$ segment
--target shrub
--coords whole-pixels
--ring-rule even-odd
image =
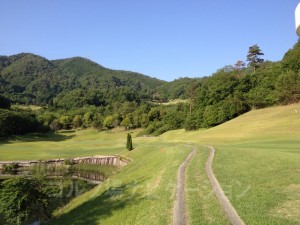
[[[18,164],[16,163],[13,163],[9,164],[4,164],[3,167],[3,171],[6,172],[11,172],[17,169],[18,168]]]

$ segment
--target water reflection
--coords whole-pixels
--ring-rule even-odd
[[[93,172],[79,171],[46,171],[45,174],[46,178],[50,178],[48,179],[55,178],[76,179],[84,180],[92,184],[99,184],[105,180],[106,176],[100,173]],[[30,170],[16,170],[8,172],[3,172],[5,171],[0,170],[0,179],[10,178],[16,176],[31,176],[36,174],[34,171]]]

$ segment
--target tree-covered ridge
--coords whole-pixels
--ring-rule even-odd
[[[17,55],[0,57],[0,93],[8,97],[17,103],[28,104],[46,105],[59,94],[64,95],[70,91],[77,89],[87,90],[92,89],[103,92],[114,89],[114,92],[119,92],[119,88],[128,88],[135,91],[135,94],[140,98],[150,99],[157,91],[159,86],[166,82],[154,78],[148,77],[144,75],[132,72],[113,70],[105,68],[85,58],[77,57],[67,59],[51,61],[39,56],[27,53],[23,53]]]
[[[263,55],[260,49],[257,45],[250,47],[247,57],[250,62],[247,67],[244,66],[240,67],[240,62],[232,66],[226,66],[220,69],[214,74],[201,81],[201,87],[197,91],[192,102],[193,110],[187,118],[186,123],[186,129],[196,129],[202,127],[209,127],[218,125],[238,116],[252,109],[268,107],[275,105],[297,103],[300,99],[300,73],[298,65],[300,62],[300,45],[299,41],[295,46],[286,53],[282,60],[277,62],[265,61],[252,56],[257,54],[257,57]]]
[[[144,128],[141,134],[147,134],[158,135],[168,130],[182,128],[190,130],[207,127],[215,126],[234,118],[254,108],[261,108],[281,104],[290,104],[300,101],[300,73],[298,65],[300,61],[300,44],[298,43],[285,54],[282,61],[273,62],[256,57],[264,55],[257,45],[250,47],[247,57],[249,61],[248,65],[241,60],[234,64],[223,67],[209,77],[199,78],[182,78],[169,82],[163,81],[136,73],[107,69],[87,59],[77,57],[68,59],[51,61],[41,57],[30,54],[23,54],[7,57],[0,57],[1,64],[0,77],[0,94],[10,99],[14,103],[36,104],[45,105],[44,109],[36,113],[35,119],[39,129],[51,128],[52,130],[93,127],[100,129],[109,129],[120,126],[126,129]],[[5,102],[1,103],[4,98],[0,98],[0,102],[3,108],[0,123],[6,124],[8,116],[12,114],[20,117],[22,113],[7,109]],[[176,98],[189,99],[184,103],[173,105],[161,105],[156,103],[162,101]],[[3,129],[2,134],[21,133],[15,126],[10,130]],[[23,118],[29,118],[28,114]]]

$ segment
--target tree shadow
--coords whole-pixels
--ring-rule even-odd
[[[104,192],[100,195],[84,203],[58,218],[54,218],[49,224],[57,225],[61,224],[84,225],[88,224],[93,225],[101,224],[101,219],[105,218],[110,216],[117,211],[122,209],[129,205],[134,204],[148,197],[146,197],[134,191],[136,187],[143,181],[137,182],[133,181],[116,187],[110,187]],[[122,224],[122,221],[119,222]]]
[[[30,134],[20,135],[15,135],[4,139],[0,139],[0,145],[3,144],[11,144],[17,142],[33,142],[46,141],[57,142],[64,141],[70,139],[71,139],[76,135],[65,135],[58,133],[28,133]]]

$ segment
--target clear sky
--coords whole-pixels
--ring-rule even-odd
[[[138,72],[165,80],[171,80],[181,77],[198,77],[210,75],[218,69],[226,65],[232,65],[238,60],[245,60],[250,45],[258,44],[265,54],[264,58],[273,61],[282,59],[284,53],[298,41],[295,31],[294,12],[299,0],[177,0],[0,0],[0,55],[10,55],[22,52],[29,52],[43,56],[49,59],[58,59],[79,56],[88,58],[108,68],[127,70]]]

